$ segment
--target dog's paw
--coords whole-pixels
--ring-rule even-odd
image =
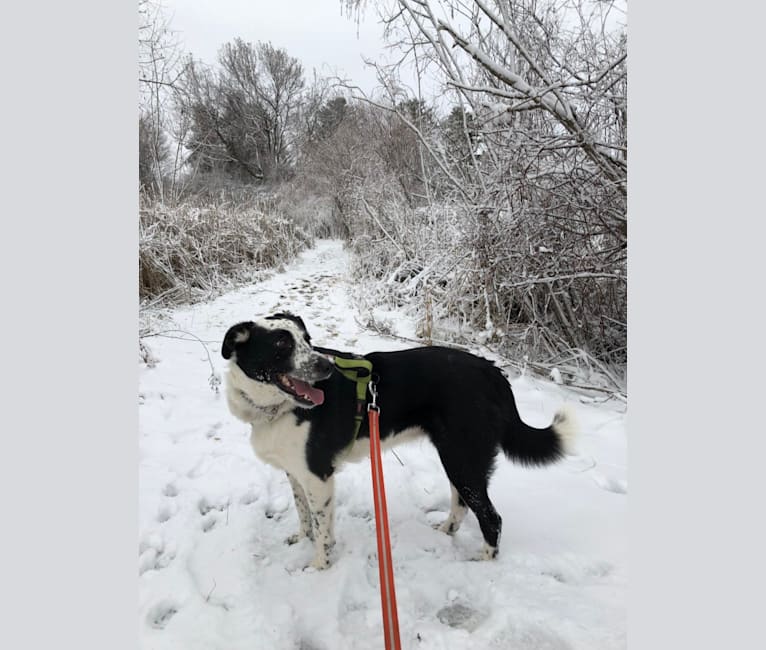
[[[309,565],[304,569],[307,571],[315,570],[318,571],[329,569],[330,565],[329,559],[326,557],[315,557]]]
[[[485,542],[481,552],[474,560],[481,561],[486,561],[496,559],[498,555],[499,549],[496,547],[491,546]]]
[[[296,533],[289,536],[284,540],[287,545],[293,545],[299,542],[304,539],[308,539],[313,541],[313,535],[308,535],[304,533]]]

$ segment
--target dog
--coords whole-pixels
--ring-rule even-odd
[[[314,543],[313,568],[322,569],[329,567],[329,555],[333,545],[334,475],[344,462],[361,460],[369,455],[369,430],[365,417],[355,437],[356,385],[341,374],[327,356],[315,349],[302,318],[289,313],[278,313],[255,322],[241,322],[231,327],[224,336],[221,353],[228,362],[225,392],[229,409],[235,417],[251,425],[251,444],[258,458],[286,472],[293,494],[300,521],[299,531],[286,540],[290,545],[308,536]],[[476,515],[484,540],[479,560],[496,558],[502,522],[486,491],[500,449],[510,459],[527,466],[552,464],[569,452],[578,427],[568,406],[559,410],[547,428],[534,428],[521,421],[508,380],[492,362],[469,353],[444,347],[431,346],[391,352],[373,352],[363,356],[372,363],[378,393],[381,447],[426,436],[435,446],[451,486],[451,512],[438,529],[451,535],[458,530],[469,508]]]

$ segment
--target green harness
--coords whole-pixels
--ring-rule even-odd
[[[357,438],[367,408],[367,389],[372,376],[372,363],[363,357],[326,348],[314,347],[315,351],[332,356],[334,364],[339,372],[347,379],[356,384],[356,396],[357,406],[354,418],[355,422],[354,434],[349,446],[353,445]]]

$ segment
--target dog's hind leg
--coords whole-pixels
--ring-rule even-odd
[[[306,537],[313,539],[310,510],[309,505],[302,487],[300,484],[290,473],[286,472],[288,478],[293,492],[296,509],[299,517],[299,531],[286,539],[287,544],[293,544]]]
[[[499,541],[502,528],[502,520],[490,500],[485,485],[479,485],[473,486],[462,484],[458,489],[462,497],[477,517],[482,534],[485,540],[480,559],[487,560],[496,558],[498,553]]]
[[[460,496],[454,485],[450,481],[451,497],[451,503],[450,512],[447,518],[442,524],[438,526],[438,530],[452,536],[459,528],[467,512],[467,508],[466,504]]]
[[[450,481],[457,491],[460,497],[476,516],[485,542],[480,558],[484,560],[494,559],[497,555],[500,535],[502,528],[502,519],[495,509],[489,498],[487,490],[487,483],[492,467],[491,461],[486,467],[481,463],[457,456],[439,451],[442,463]]]
[[[315,549],[315,554],[310,566],[319,569],[325,569],[329,567],[329,553],[334,544],[333,524],[334,512],[334,477],[330,476],[323,480],[311,472],[301,475],[301,482],[310,510],[310,514],[313,530]]]

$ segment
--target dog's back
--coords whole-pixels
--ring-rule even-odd
[[[425,429],[434,442],[443,437],[447,430],[464,432],[473,444],[483,440],[497,442],[497,437],[488,434],[501,431],[512,422],[517,413],[509,384],[498,368],[487,360],[462,351],[436,346],[392,352],[378,352],[365,355],[373,364],[375,374],[379,376],[378,388],[383,428],[397,430],[412,426],[419,426]]]

